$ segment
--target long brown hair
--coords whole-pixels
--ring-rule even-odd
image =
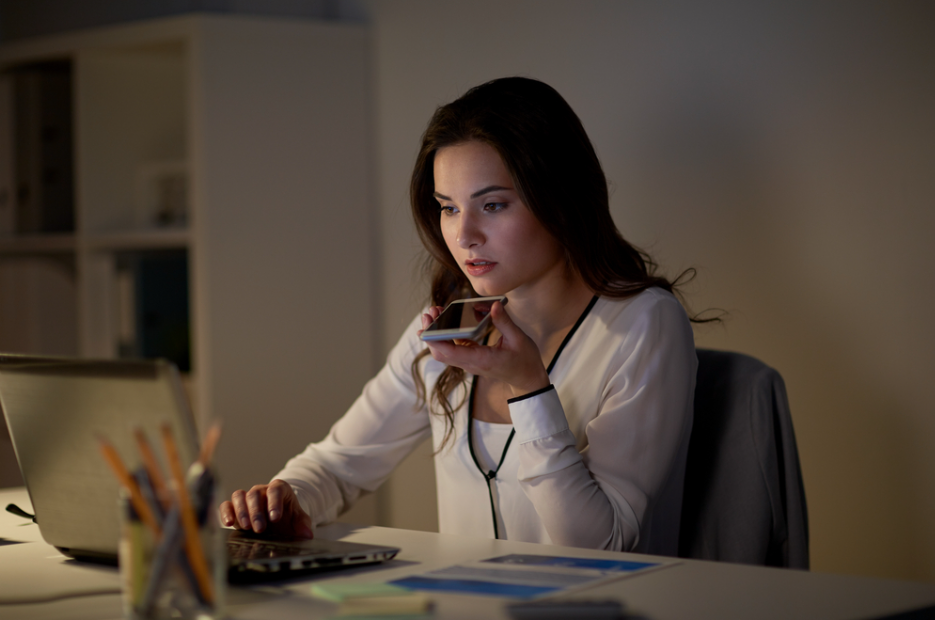
[[[439,204],[434,196],[434,159],[438,149],[474,140],[488,144],[499,154],[511,176],[520,198],[544,227],[564,247],[566,262],[593,292],[606,297],[627,298],[654,286],[672,292],[674,283],[654,273],[657,268],[650,257],[627,242],[618,231],[610,214],[607,182],[596,153],[577,115],[555,89],[537,80],[511,76],[476,86],[458,99],[436,110],[423,136],[410,183],[411,206],[418,233],[428,253],[425,268],[431,279],[431,305],[444,306],[456,299],[477,295],[448,249],[441,232]],[[419,398],[448,418],[443,447],[453,432],[454,411],[464,403],[451,404],[449,395],[466,378],[463,370],[449,365],[441,374],[429,398],[418,364],[429,352],[425,350],[416,357],[411,366]]]

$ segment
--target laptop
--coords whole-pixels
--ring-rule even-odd
[[[79,560],[116,563],[120,530],[118,507],[119,486],[99,449],[99,436],[113,444],[129,471],[141,465],[133,433],[139,427],[149,437],[164,472],[169,471],[159,448],[160,427],[167,422],[171,426],[181,462],[193,463],[198,455],[198,434],[175,366],[164,360],[97,360],[0,354],[0,404],[43,539],[66,555]],[[315,539],[276,540],[232,530],[228,544],[229,565],[228,574],[230,581],[250,581],[389,560],[398,553],[399,548]]]

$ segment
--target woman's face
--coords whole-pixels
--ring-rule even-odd
[[[498,153],[486,143],[470,141],[438,149],[434,162],[435,197],[440,205],[441,230],[450,252],[479,295],[486,296],[534,290],[554,277],[561,277],[564,273],[564,252],[557,240],[549,234],[521,200],[507,169]]]

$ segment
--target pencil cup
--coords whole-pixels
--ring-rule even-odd
[[[125,616],[132,620],[209,620],[223,617],[227,564],[226,545],[214,511],[215,500],[218,494],[212,473],[196,463],[189,472],[184,498],[176,486],[163,498],[148,497],[144,508],[128,494],[121,496],[120,503],[122,533],[119,554]],[[134,472],[134,478],[142,482],[146,475],[144,470]],[[139,514],[149,508],[150,515]]]

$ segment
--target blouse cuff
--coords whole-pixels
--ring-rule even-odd
[[[550,390],[554,390],[554,386],[555,385],[551,384],[547,386],[526,394],[508,399],[508,404],[519,402],[528,398],[531,398]]]
[[[521,444],[558,434],[569,429],[562,405],[557,392],[552,385],[548,388],[508,401],[511,416],[517,439]]]

